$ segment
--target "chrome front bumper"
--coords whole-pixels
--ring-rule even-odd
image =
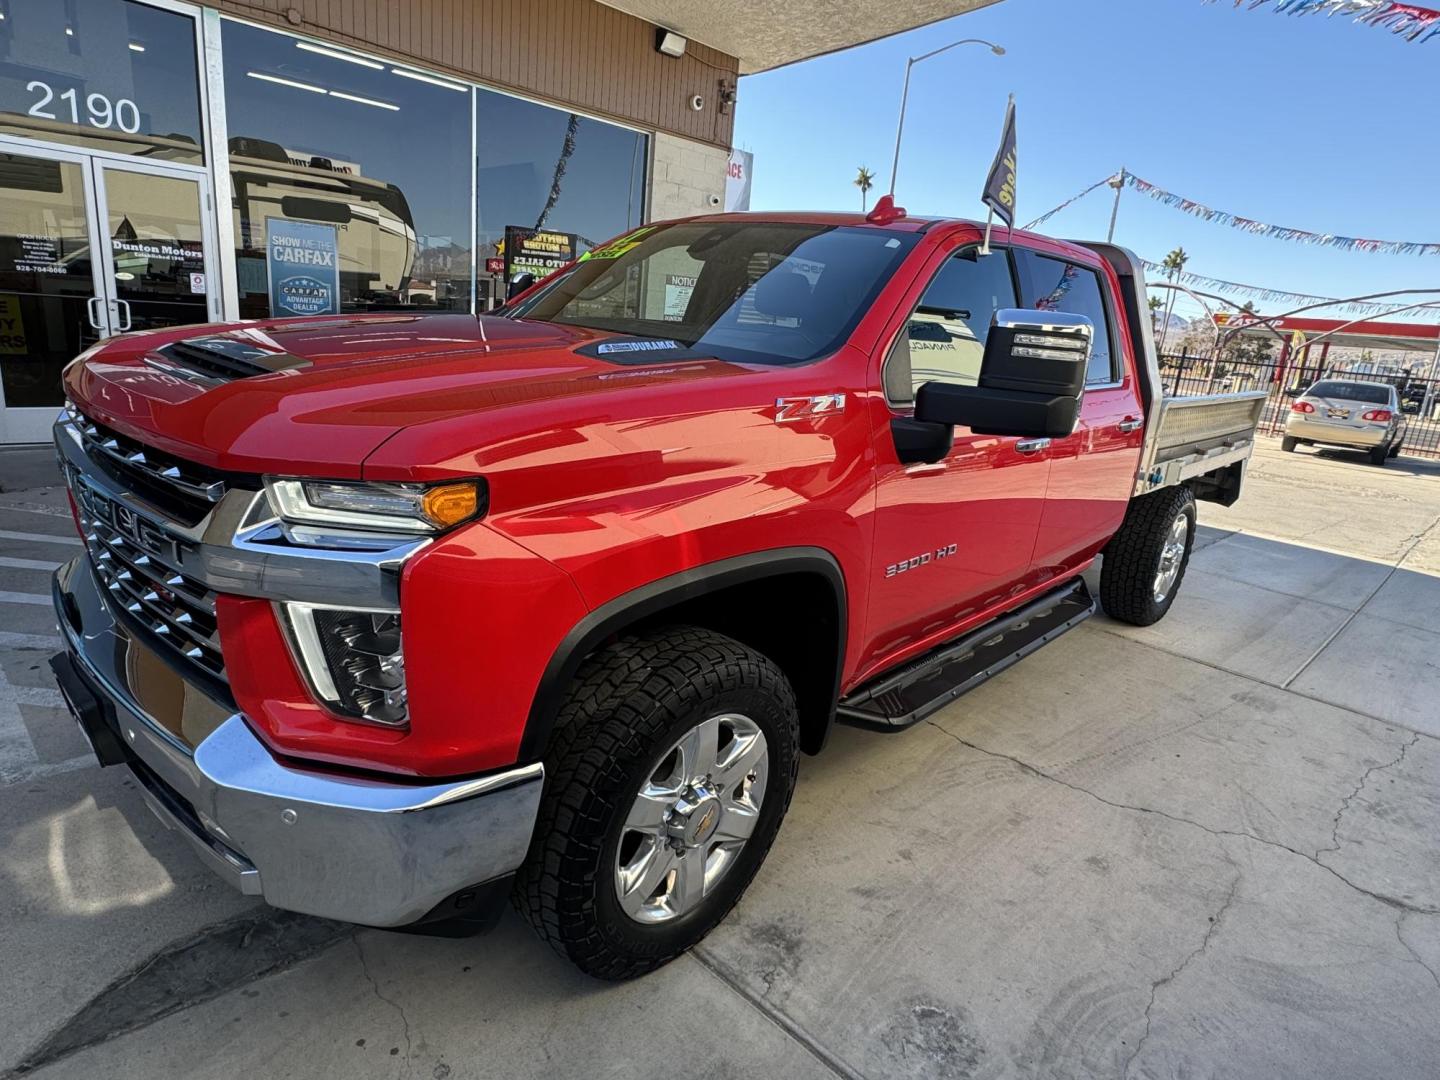
[[[372,926],[395,927],[446,914],[450,904],[463,914],[466,895],[515,871],[525,857],[536,818],[544,771],[539,764],[457,781],[405,783],[303,768],[278,761],[252,732],[244,717],[225,708],[182,677],[173,664],[135,637],[108,609],[84,556],[59,569],[53,586],[58,622],[80,680],[100,699],[103,713],[149,804],[165,824],[187,838],[207,864],[243,893],[260,896],[276,907]],[[183,737],[203,732],[191,753]]]

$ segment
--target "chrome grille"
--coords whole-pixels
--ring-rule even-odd
[[[190,524],[196,523],[222,499],[227,488],[223,474],[166,454],[136,441],[87,417],[67,401],[66,410],[81,438],[87,454],[93,461],[110,466],[111,471],[130,486],[141,486],[143,495],[166,504],[163,509],[175,512]]]
[[[180,572],[177,542],[155,523],[95,490],[79,475],[69,477],[92,566],[114,604],[151,633],[151,637],[214,678],[226,679],[216,622],[214,594],[201,583]]]

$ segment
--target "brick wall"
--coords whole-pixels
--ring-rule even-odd
[[[720,212],[723,208],[724,190],[729,154],[724,149],[661,132],[654,136],[653,165],[650,195],[650,220],[661,220],[697,214]]]

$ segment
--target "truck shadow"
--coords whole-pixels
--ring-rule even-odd
[[[1424,458],[1406,454],[1402,451],[1399,456],[1389,459],[1379,471],[1401,473],[1418,476],[1440,477],[1440,460]],[[1328,447],[1298,448],[1296,453],[1307,453],[1317,458],[1375,469],[1365,452]]]

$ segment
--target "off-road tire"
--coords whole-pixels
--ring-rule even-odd
[[[1369,451],[1369,458],[1372,465],[1383,467],[1386,463],[1387,459],[1391,456],[1387,446],[1382,445]]]
[[[701,940],[736,904],[767,854],[790,802],[798,764],[798,715],[793,692],[784,674],[766,657],[721,634],[695,627],[673,627],[620,638],[586,659],[557,718],[553,742],[545,757],[545,785],[531,848],[517,877],[513,899],[518,910],[556,951],[590,975],[607,980],[632,979],[662,966]],[[666,923],[647,925],[632,920],[618,904],[613,869],[625,815],[663,750],[701,720],[728,711],[743,713],[761,727],[769,747],[769,778],[756,828],[734,864],[695,909]]]
[[[1282,451],[1287,452],[1294,452],[1298,444],[1298,439],[1288,436],[1283,436],[1281,446]]]
[[[1149,626],[1165,616],[1180,588],[1193,546],[1196,528],[1196,508],[1193,492],[1186,486],[1165,489],[1132,499],[1120,528],[1104,549],[1100,580],[1100,600],[1104,610],[1112,618],[1139,626]],[[1155,600],[1155,583],[1165,542],[1176,519],[1181,514],[1188,515],[1188,527],[1178,573],[1162,601]]]

